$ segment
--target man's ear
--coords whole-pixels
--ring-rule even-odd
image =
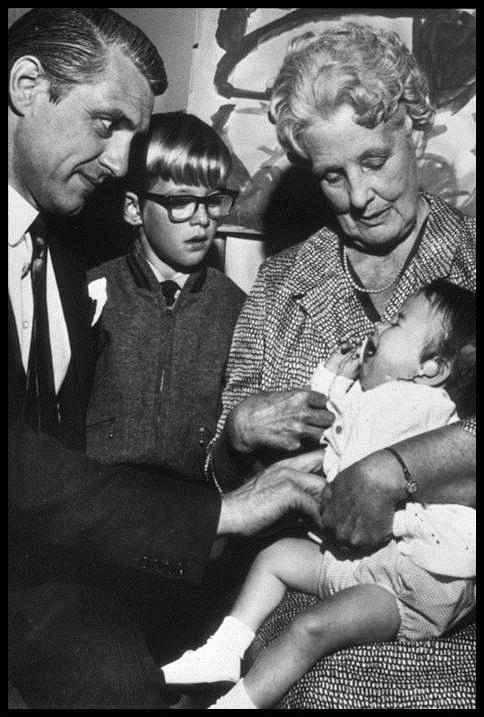
[[[124,207],[124,211],[123,215],[126,222],[132,226],[142,226],[143,222],[138,195],[130,191],[125,192]]]
[[[19,115],[24,115],[40,92],[45,93],[50,91],[50,82],[46,77],[41,64],[37,57],[28,55],[30,56],[23,56],[15,62],[10,73],[9,80],[9,101],[12,109]]]
[[[432,386],[436,386],[443,385],[449,376],[451,369],[451,363],[444,358],[437,356],[426,360],[421,364],[416,376],[417,382]]]

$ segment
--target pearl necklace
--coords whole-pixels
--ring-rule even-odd
[[[395,284],[399,278],[405,264],[406,258],[401,265],[396,275],[389,283],[378,289],[369,289],[357,283],[352,276],[348,264],[347,248],[344,245],[343,250],[343,267],[346,275],[353,288],[360,292],[368,294],[377,294],[385,292]]]
[[[408,259],[408,255],[406,256],[394,278],[389,283],[382,287],[377,289],[368,289],[354,281],[349,268],[349,260],[347,254],[347,248],[345,244],[343,247],[343,267],[345,274],[353,288],[360,292],[367,294],[377,294],[382,293],[388,290],[398,281]],[[422,222],[413,246],[418,244],[424,232],[430,210],[430,208],[423,195],[419,195],[418,204],[417,215],[419,211],[422,218]]]

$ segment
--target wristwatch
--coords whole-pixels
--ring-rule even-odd
[[[407,495],[409,500],[414,500],[414,496],[418,491],[419,487],[417,482],[413,478],[407,466],[404,461],[400,455],[393,447],[388,447],[384,450],[386,450],[392,454],[396,459],[400,465],[402,469],[405,480],[405,491]]]

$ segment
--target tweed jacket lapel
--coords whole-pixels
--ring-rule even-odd
[[[323,228],[313,236],[311,240],[302,245],[288,279],[288,285],[293,299],[311,319],[315,327],[325,334],[327,325],[337,326],[338,335],[344,337],[348,332],[348,315],[361,314],[361,304],[342,272],[338,236],[328,228]],[[328,296],[328,286],[332,287],[330,298]],[[367,330],[371,329],[372,323],[368,320]]]

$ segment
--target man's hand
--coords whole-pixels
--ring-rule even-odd
[[[396,506],[405,496],[403,475],[399,471],[391,454],[385,451],[378,451],[340,472],[332,483],[328,484],[322,495],[321,520],[325,532],[334,539],[339,547],[348,548],[350,552],[365,552],[383,543],[387,542],[392,533],[393,519]]]
[[[249,396],[236,406],[227,419],[226,428],[227,436],[231,446],[240,453],[246,454],[262,447],[288,451],[298,450],[305,441],[312,441],[316,445],[319,441],[325,429],[331,425],[335,415],[326,409],[326,397],[322,394],[306,389],[294,389],[280,392],[262,392]]]
[[[291,510],[301,511],[309,515],[320,526],[320,507],[321,495],[326,483],[325,479],[310,472],[322,469],[324,450],[315,451],[280,461],[262,471],[238,489],[223,495],[217,535],[234,534],[249,536],[256,534],[272,524]]]

